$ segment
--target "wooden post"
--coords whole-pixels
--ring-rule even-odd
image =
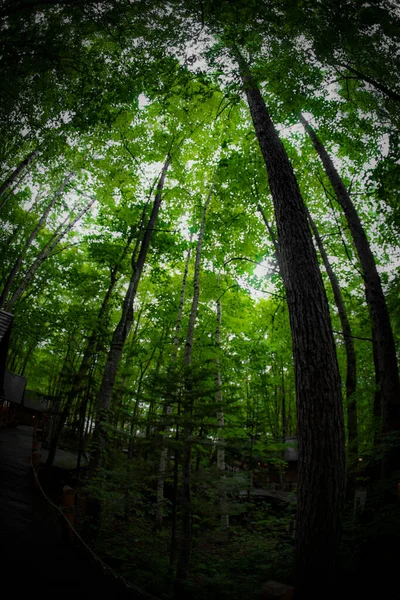
[[[69,486],[64,486],[63,490],[62,509],[67,519],[72,526],[74,526],[75,520],[75,490]],[[74,537],[72,529],[65,523],[65,529],[67,537],[70,541],[73,541]]]
[[[87,507],[88,497],[87,492],[80,490],[76,494],[76,505],[75,522],[78,527],[83,524],[87,513]]]
[[[39,452],[34,452],[33,450],[32,455],[32,466],[34,470],[34,484],[36,489],[38,489],[38,484],[37,479],[39,467],[40,467],[41,455]]]

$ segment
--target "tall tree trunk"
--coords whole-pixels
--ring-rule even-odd
[[[187,254],[184,271],[181,290],[174,335],[170,370],[172,383],[174,386],[174,379],[179,341],[179,336],[181,327],[187,282],[191,253],[191,247],[189,247]],[[158,471],[157,486],[157,498],[156,527],[162,528],[164,493],[164,488],[165,476],[168,459],[168,446],[162,442],[162,446]],[[172,403],[168,403],[165,407],[164,414],[165,418],[172,413],[173,407]]]
[[[140,403],[141,393],[144,377],[153,359],[156,350],[159,345],[154,345],[151,352],[150,358],[146,361],[141,362],[140,369],[140,373],[136,395],[135,403],[132,418],[131,425],[131,429],[130,433],[131,437],[129,448],[129,458],[132,458],[134,449],[134,442],[136,435],[135,431],[135,427],[138,423],[137,417]]]
[[[66,402],[58,422],[53,436],[51,440],[48,457],[45,464],[45,470],[50,471],[52,467],[57,449],[60,436],[70,412],[71,407],[74,400],[80,393],[84,382],[87,377],[91,362],[97,345],[99,328],[102,322],[107,309],[113,291],[117,280],[117,275],[119,264],[116,264],[112,270],[110,284],[105,295],[97,317],[97,324],[90,336],[78,371],[73,378],[72,385],[67,397]]]
[[[282,400],[281,404],[282,404],[281,410],[282,420],[282,433],[283,441],[285,441],[287,434],[287,424],[286,401],[286,394],[285,383],[284,370],[282,365],[281,368],[281,396]]]
[[[217,416],[218,435],[217,440],[217,466],[223,488],[221,492],[220,501],[221,528],[226,530],[229,526],[229,516],[227,508],[227,494],[224,488],[225,470],[225,452],[224,429],[224,415],[223,404],[222,383],[220,363],[220,354],[221,344],[220,340],[221,336],[222,312],[221,301],[219,297],[216,303],[216,322],[215,341],[217,356],[215,361],[216,365],[215,381],[216,391],[216,401],[218,405]]]
[[[369,307],[372,325],[373,339],[376,346],[376,356],[379,373],[377,379],[380,383],[382,406],[383,431],[388,432],[400,428],[400,386],[395,344],[388,311],[380,279],[372,252],[365,232],[355,207],[346,188],[329,155],[313,129],[301,114],[300,120],[311,140],[324,166],[327,175],[345,215],[358,254],[363,276],[367,303]]]
[[[198,237],[195,262],[192,305],[189,320],[184,354],[185,376],[185,386],[183,408],[184,443],[182,473],[182,538],[177,571],[177,578],[183,580],[188,578],[192,538],[191,487],[192,422],[191,424],[193,404],[192,385],[190,370],[192,360],[194,335],[200,291],[200,277],[201,255],[207,209],[211,200],[214,184],[213,184],[203,208],[200,229]]]
[[[394,101],[400,102],[400,94],[394,90],[390,89],[385,85],[379,82],[372,77],[367,74],[361,72],[357,69],[348,64],[345,64],[344,67],[362,81],[366,82],[378,89],[389,98]]]
[[[148,250],[161,204],[165,179],[170,163],[170,157],[168,156],[163,166],[159,180],[151,214],[142,241],[138,257],[133,267],[133,271],[123,304],[122,315],[113,335],[97,400],[97,413],[95,430],[93,435],[94,447],[90,462],[90,472],[92,475],[102,463],[107,436],[105,426],[107,422],[113,388],[124,346],[133,322],[133,305],[139,283],[146,259]]]
[[[270,224],[260,203],[257,208],[261,215],[263,219],[270,237],[274,247],[274,251],[276,260],[278,264],[278,268],[280,269],[279,245],[274,232],[271,225]]]
[[[38,222],[28,237],[20,253],[17,258],[5,283],[0,298],[0,308],[3,308],[7,303],[6,301],[11,287],[19,271],[21,265],[25,257],[27,252],[41,229],[45,223],[50,212],[68,184],[74,174],[72,171],[64,180],[55,193],[42,214]]]
[[[4,196],[4,195],[8,188],[10,188],[17,179],[22,172],[34,159],[38,154],[39,151],[36,149],[27,155],[27,156],[17,167],[5,181],[1,184],[0,189],[0,197]],[[0,203],[0,210],[4,205],[7,198]]]
[[[175,440],[176,444],[174,452],[174,464],[173,487],[173,498],[171,516],[171,532],[170,545],[169,568],[170,580],[173,581],[173,573],[175,562],[177,549],[178,511],[178,495],[179,473],[179,452],[177,444],[179,439],[179,425],[177,422],[175,433]],[[178,401],[177,414],[179,419],[180,413],[180,401]]]
[[[31,266],[29,268],[24,275],[21,282],[10,298],[6,305],[10,311],[23,293],[24,293],[32,279],[45,260],[51,255],[51,253],[62,239],[88,211],[94,203],[96,199],[92,199],[68,224],[66,227],[59,228],[60,230],[57,234],[53,235],[51,239],[42,249]]]
[[[9,187],[7,191],[3,194],[1,198],[2,198],[0,205],[0,210],[6,204],[9,199],[14,193],[21,185],[25,178],[26,179],[29,175],[31,170],[27,169],[26,169],[18,179],[14,181],[12,186]],[[32,210],[33,204],[26,213],[29,214]],[[13,234],[9,237],[13,238]]]
[[[236,54],[255,130],[266,167],[276,217],[282,274],[285,287],[290,319],[296,385],[299,457],[297,523],[295,558],[295,577],[299,597],[305,597],[318,586],[317,581],[325,581],[326,589],[334,584],[344,501],[345,479],[343,411],[340,379],[327,299],[307,219],[305,207],[294,172],[283,145],[274,127],[261,94],[237,48]]]
[[[321,238],[312,218],[307,208],[308,218],[331,285],[341,324],[345,345],[347,363],[346,378],[346,398],[348,429],[348,446],[349,452],[353,460],[357,456],[358,447],[357,408],[355,396],[357,380],[356,357],[351,328],[338,281],[330,263]]]

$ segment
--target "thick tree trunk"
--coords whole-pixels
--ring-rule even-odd
[[[21,282],[10,298],[6,305],[10,311],[23,293],[24,293],[32,279],[45,260],[50,256],[52,252],[63,238],[72,230],[75,225],[88,211],[94,203],[96,199],[92,199],[68,224],[66,227],[61,227],[59,232],[54,235],[51,239],[42,249],[31,266],[29,268],[24,275]]]
[[[337,555],[339,546],[344,498],[345,480],[343,411],[340,379],[327,299],[307,219],[305,207],[292,166],[271,120],[260,92],[239,52],[235,50],[256,134],[265,163],[276,216],[281,267],[288,305],[291,329],[297,398],[298,443],[299,451],[297,524],[295,558],[295,574],[298,597],[310,597],[306,594],[315,594],[321,580],[325,582],[325,589],[329,589],[335,583]]]
[[[225,452],[224,429],[224,414],[223,405],[222,382],[219,356],[221,343],[220,341],[221,335],[222,313],[221,301],[219,297],[216,303],[216,324],[215,341],[217,356],[215,361],[216,365],[215,381],[216,391],[216,401],[218,405],[217,418],[218,433],[217,442],[217,466],[222,486],[220,498],[221,529],[227,529],[229,526],[229,516],[227,508],[227,494],[224,488],[225,470]]]
[[[172,384],[174,383],[173,378],[175,371],[179,341],[179,336],[181,327],[187,282],[191,253],[191,248],[189,247],[186,259],[183,277],[177,316],[174,335],[171,362],[171,370],[170,368]],[[157,497],[156,526],[162,528],[164,493],[164,488],[165,476],[168,460],[168,447],[164,442],[162,446],[158,472],[157,485]],[[165,405],[164,415],[167,419],[172,412],[173,408],[172,404]]]
[[[350,455],[354,461],[358,451],[357,406],[355,396],[357,380],[356,357],[351,328],[346,309],[340,289],[339,283],[330,263],[321,238],[312,218],[307,208],[308,217],[323,263],[330,281],[341,324],[345,345],[347,363],[346,378],[346,400],[347,414],[348,436],[348,449]]]
[[[127,292],[125,296],[121,318],[114,332],[103,375],[102,381],[97,400],[97,413],[95,430],[93,436],[94,447],[90,462],[90,472],[93,476],[96,469],[101,465],[107,438],[105,426],[107,422],[113,388],[124,346],[133,322],[133,305],[139,283],[146,259],[149,246],[162,201],[162,193],[167,172],[170,164],[169,155],[165,162],[157,185],[157,189],[149,221],[143,237],[137,261],[133,266],[133,271]]]
[[[0,187],[0,198],[4,196],[5,192],[9,189],[18,178],[22,172],[34,159],[38,154],[39,150],[35,150],[29,154],[17,167],[11,174],[3,183]],[[7,197],[0,202],[0,209],[3,207],[7,199]]]
[[[20,253],[17,258],[5,283],[0,298],[0,309],[7,305],[8,309],[12,307],[7,302],[7,297],[13,283],[19,272],[22,263],[30,247],[45,223],[50,212],[68,184],[74,174],[72,171],[64,180],[55,193],[46,207],[38,222],[28,237]]]
[[[200,292],[200,276],[201,254],[207,209],[211,200],[214,185],[212,185],[207,199],[203,207],[202,216],[196,251],[193,290],[193,298],[189,320],[184,354],[185,374],[185,396],[183,406],[183,420],[184,430],[183,432],[184,442],[182,472],[182,538],[177,571],[177,578],[183,580],[188,578],[192,538],[191,491],[191,480],[192,422],[191,424],[193,406],[192,387],[190,369],[192,358],[194,335]]]
[[[355,207],[341,178],[325,148],[310,125],[301,114],[300,120],[309,136],[324,166],[327,175],[345,215],[359,258],[365,287],[366,299],[370,312],[374,342],[376,346],[376,356],[379,373],[376,379],[380,382],[382,402],[382,409],[383,431],[388,432],[400,428],[400,386],[395,344],[388,311],[380,279],[372,252],[365,232]]]

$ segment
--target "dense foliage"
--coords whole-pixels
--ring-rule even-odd
[[[350,394],[346,379],[349,356],[337,299],[318,245],[318,258],[327,295],[342,384],[346,437],[346,463],[349,497],[342,554],[347,570],[375,562],[365,549],[377,533],[396,535],[394,468],[377,484],[376,466],[389,445],[396,444],[397,426],[381,426],[392,416],[391,407],[379,414],[380,373],[373,350],[374,328],[364,288],[365,272],[345,212],[321,159],[300,121],[303,113],[333,161],[364,228],[379,272],[397,348],[400,328],[398,259],[399,207],[399,13],[393,1],[253,1],[153,2],[138,0],[15,2],[1,2],[1,137],[0,141],[1,307],[15,315],[7,368],[27,378],[27,387],[51,398],[53,438],[60,424],[55,446],[63,440],[79,453],[78,483],[102,506],[95,530],[86,529],[96,547],[125,577],[162,598],[174,594],[176,562],[179,579],[195,598],[256,597],[267,579],[290,580],[293,545],[294,491],[262,503],[252,489],[271,487],[266,464],[275,487],[284,488],[285,442],[297,433],[296,381],[292,350],[293,324],[287,302],[289,282],[282,280],[282,256],[269,182],[243,89],[243,60],[265,99],[339,287],[351,329],[358,375]],[[363,525],[352,516],[354,492],[370,483]],[[106,377],[117,341],[121,350],[110,402],[103,399]],[[147,251],[143,247],[157,192],[161,202]],[[184,560],[186,508],[192,552],[188,579]],[[356,406],[356,428],[350,423]],[[168,159],[165,181],[160,177]]]

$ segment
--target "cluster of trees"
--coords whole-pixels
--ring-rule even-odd
[[[352,490],[358,459],[386,449],[372,477],[390,477],[397,465],[396,436],[400,423],[400,395],[395,338],[399,330],[398,275],[394,267],[398,251],[399,209],[395,199],[399,186],[398,144],[399,106],[398,55],[399,18],[391,2],[257,2],[231,1],[177,2],[55,1],[1,3],[2,122],[0,207],[2,222],[0,307],[16,315],[8,368],[27,377],[29,386],[52,396],[59,415],[46,464],[50,468],[65,424],[77,424],[80,457],[93,427],[88,477],[104,490],[109,471],[136,478],[142,464],[151,465],[156,523],[161,529],[166,513],[171,522],[170,564],[180,581],[189,578],[194,516],[193,480],[200,470],[213,472],[221,529],[229,527],[230,497],[226,463],[233,464],[233,457],[262,455],[297,433],[299,452],[295,554],[295,580],[298,597],[310,597],[322,576],[328,587],[335,583],[346,486]],[[170,511],[163,494],[172,454],[174,499]]]

